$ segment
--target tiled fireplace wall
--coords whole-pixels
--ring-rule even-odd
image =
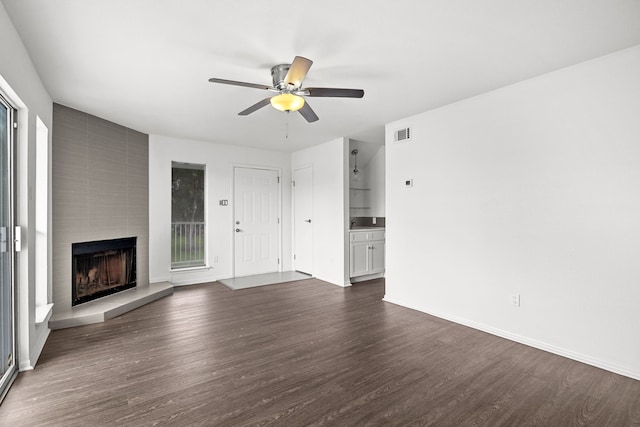
[[[124,127],[88,114],[54,103],[53,114],[52,146],[53,250],[53,299],[55,312],[64,311],[71,309],[71,243],[137,236],[137,272],[138,286],[148,285],[148,240],[149,221],[148,198],[148,135]]]

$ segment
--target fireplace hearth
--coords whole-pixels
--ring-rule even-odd
[[[76,243],[72,244],[72,306],[80,304],[108,295],[132,288],[136,286],[136,237],[129,237],[116,239]]]

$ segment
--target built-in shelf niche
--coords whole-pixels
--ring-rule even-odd
[[[370,188],[366,188],[350,187],[350,210],[366,210],[371,209],[370,204],[370,197],[368,192],[372,190]]]

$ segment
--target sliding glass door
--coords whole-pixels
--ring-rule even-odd
[[[16,370],[15,363],[14,302],[14,277],[13,210],[12,185],[13,127],[14,110],[0,95],[0,378],[0,396],[3,396]]]

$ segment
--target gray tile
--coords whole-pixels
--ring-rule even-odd
[[[60,124],[56,124],[54,129],[51,134],[52,136],[52,145],[60,145],[62,140],[73,141],[78,143],[82,143],[86,144],[87,138],[87,132],[86,125],[84,129],[72,126],[74,125],[61,123]]]
[[[78,227],[79,227],[86,223],[86,219],[89,213],[88,207],[84,201],[81,203],[70,200],[66,202],[58,196],[52,210],[52,216],[54,228]],[[62,238],[62,235],[58,236],[57,237],[54,232],[54,240],[59,237]],[[55,230],[58,232],[62,230]]]
[[[54,137],[52,149],[52,165],[57,165],[68,166],[73,165],[85,168],[87,167],[89,152],[86,142],[62,138],[56,139]],[[54,173],[56,172],[54,168]]]
[[[148,241],[149,218],[148,215],[129,215],[127,222],[127,230],[131,233],[135,234],[139,236],[145,236]]]
[[[96,116],[88,115],[88,128],[90,134],[99,135],[107,138],[116,140],[124,142],[126,141],[126,128],[117,124],[108,121],[97,117]]]
[[[148,142],[149,138],[147,134],[130,129],[127,129],[127,140],[129,144],[141,147],[148,147]]]
[[[54,300],[59,307],[70,305],[71,295],[70,277],[71,271],[71,243],[115,238],[135,235],[139,237],[139,280],[148,280],[148,135],[124,127],[70,108],[54,104],[54,111],[52,159],[53,243],[52,247]]]
[[[125,167],[127,163],[127,154],[126,145],[122,142],[103,139],[100,137],[90,137],[89,139],[88,150],[89,162],[93,163],[108,160],[116,163],[121,164]]]
[[[88,189],[88,175],[86,170],[70,167],[52,177],[52,194],[54,206],[56,203],[58,198],[63,197],[65,193],[71,193],[76,198],[80,197],[84,200],[86,198]]]
[[[97,167],[89,171],[88,178],[90,184],[88,188],[91,190],[91,185],[103,185],[107,186],[112,185],[119,187],[123,187],[126,189],[128,181],[126,174],[116,168],[109,168],[108,166],[105,168],[99,168]]]
[[[133,182],[129,181],[127,187],[128,197],[131,202],[136,201],[140,201],[148,205],[148,187],[145,183]]]
[[[88,114],[79,111],[59,104],[53,103],[53,127],[52,131],[56,133],[56,127],[63,125],[78,129],[87,129],[88,123]]]

